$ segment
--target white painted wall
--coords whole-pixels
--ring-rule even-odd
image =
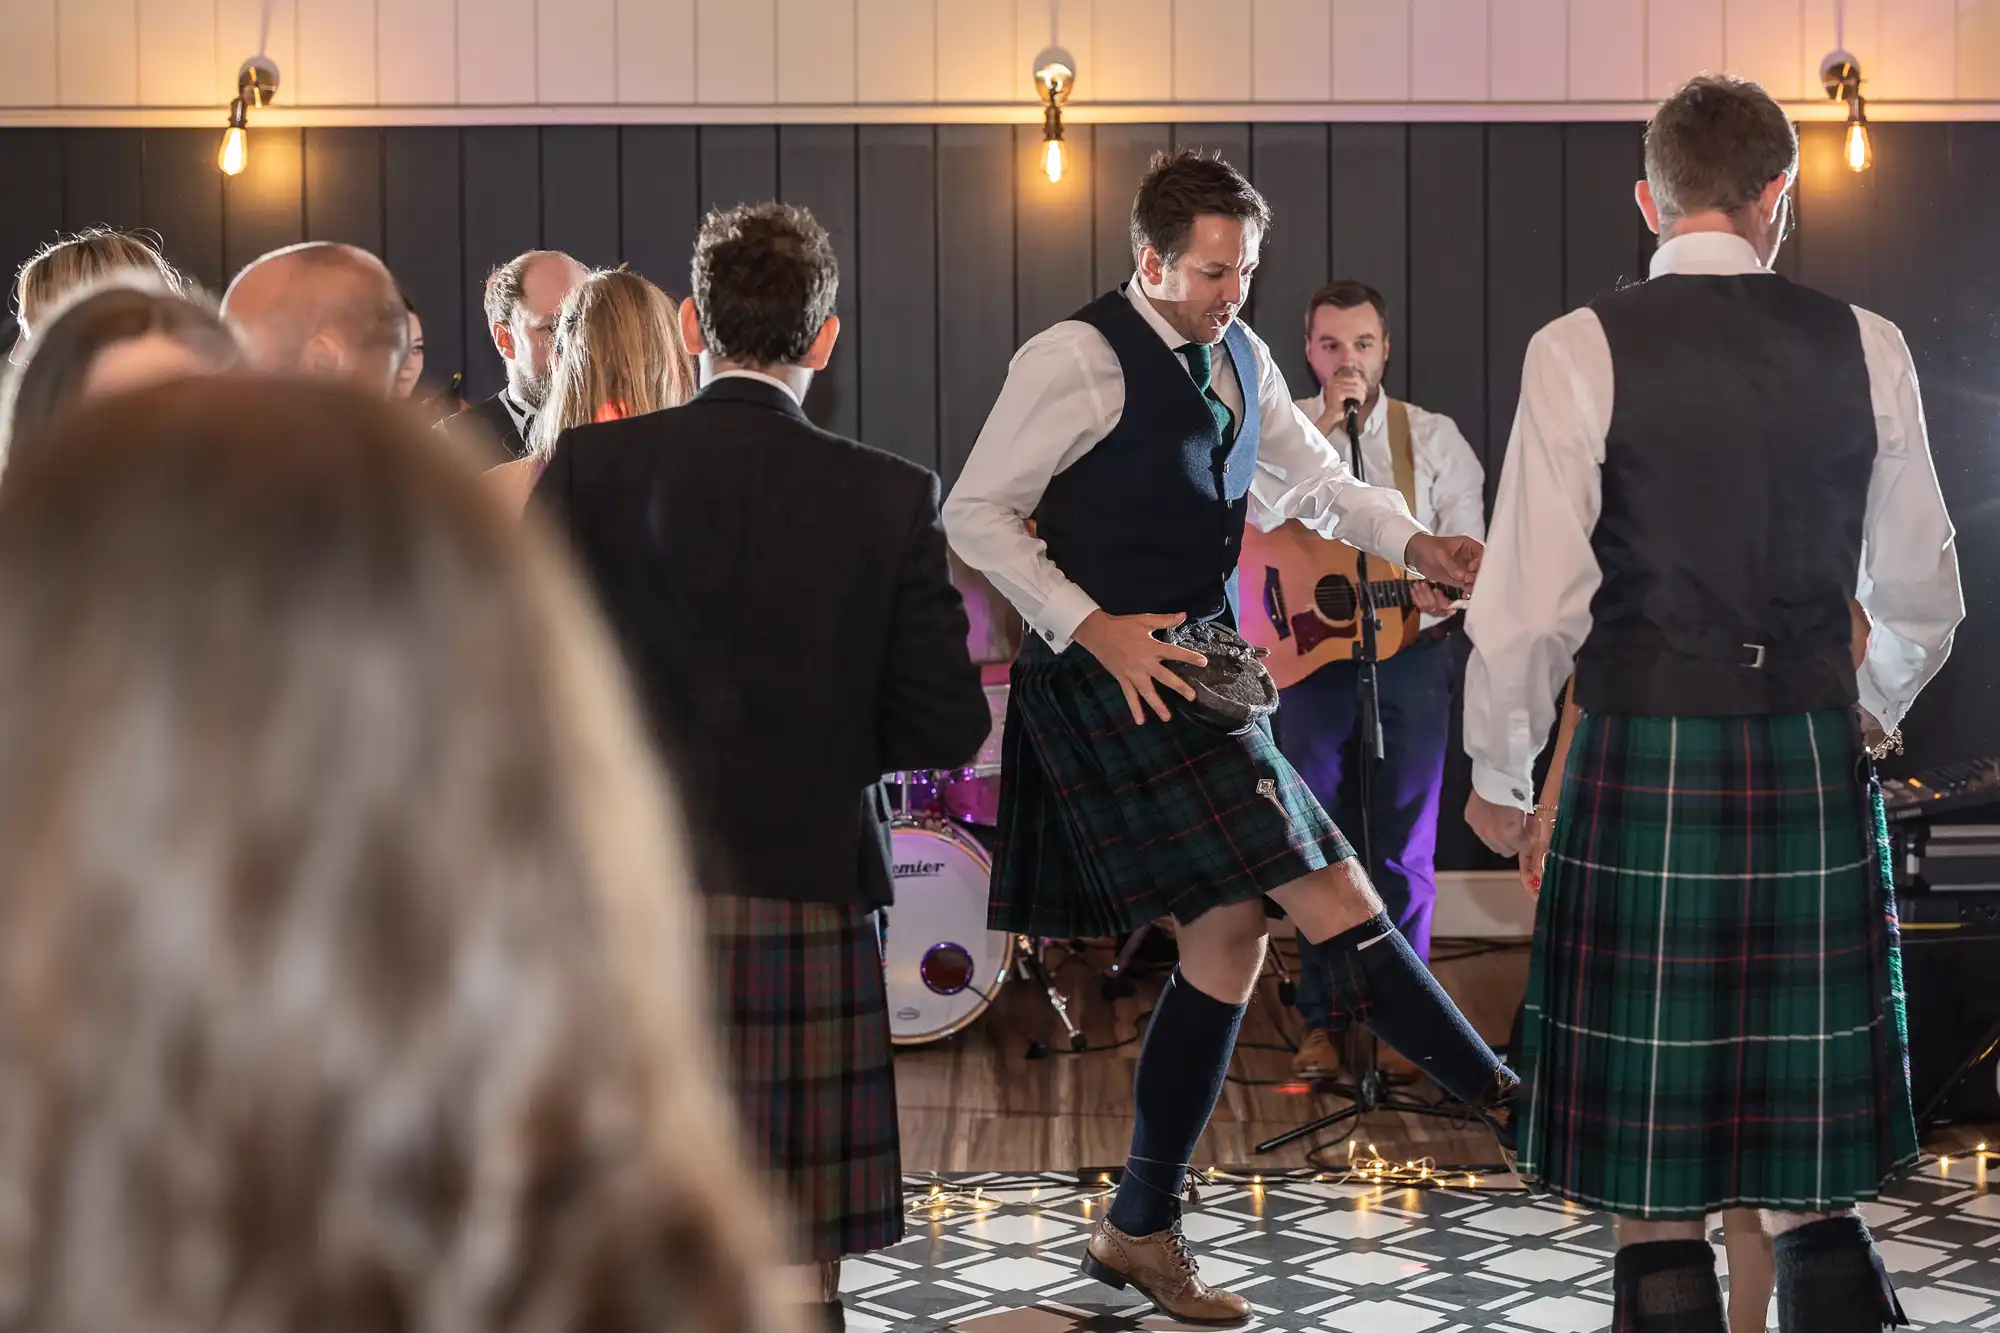
[[[1844,23],[1846,45],[1859,57],[1876,116],[1931,118],[2000,116],[2000,0],[1059,0],[649,0],[0,0],[0,122],[205,124],[230,97],[240,60],[262,49],[281,67],[281,98],[263,123],[618,120],[1031,120],[1030,58],[1051,39],[1053,12],[1060,38],[1080,59],[1075,119],[1206,118],[1620,118],[1634,115],[1685,76],[1711,68],[1755,76],[1805,114],[1832,113],[1819,96],[1817,68]]]

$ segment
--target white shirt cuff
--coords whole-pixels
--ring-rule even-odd
[[[1483,799],[1493,804],[1531,811],[1535,804],[1531,773],[1526,777],[1513,777],[1499,769],[1476,761],[1472,764],[1471,779],[1473,790]]]
[[[1100,608],[1090,596],[1074,584],[1066,584],[1055,590],[1045,603],[1034,627],[1053,652],[1060,654],[1071,644],[1075,631],[1081,623]]]
[[[1430,530],[1413,518],[1400,515],[1394,515],[1383,518],[1377,536],[1384,546],[1374,554],[1399,565],[1405,565],[1407,547],[1411,539],[1418,535],[1426,535]]]
[[[1858,679],[1858,704],[1884,726],[1885,732],[1893,731],[1900,725],[1903,709],[1899,709],[1877,689],[1871,676],[1864,670]]]

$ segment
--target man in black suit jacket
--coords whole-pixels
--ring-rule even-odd
[[[991,724],[968,645],[968,618],[949,574],[935,473],[813,426],[800,406],[813,373],[826,365],[836,338],[837,267],[826,232],[802,209],[768,203],[710,215],[697,241],[692,297],[680,310],[684,340],[701,356],[703,391],[683,407],[569,430],[560,437],[533,503],[567,530],[625,646],[687,804],[708,911],[722,1011],[753,1141],[791,1187],[809,1257],[828,1266],[828,1315],[838,1318],[837,1261],[902,1239],[900,1163],[882,960],[872,912],[892,897],[884,771],[959,767],[974,757]]]
[[[554,360],[554,328],[563,303],[589,271],[575,259],[560,251],[533,249],[491,270],[484,287],[484,308],[493,342],[505,365],[507,384],[500,392],[440,422],[437,429],[472,440],[482,450],[493,452],[496,463],[526,456],[533,421],[547,393]]]

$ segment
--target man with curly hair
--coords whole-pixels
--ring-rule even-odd
[[[711,213],[699,233],[680,331],[700,360],[701,392],[685,406],[568,430],[558,439],[535,501],[567,529],[621,636],[686,799],[705,899],[718,1008],[752,1148],[790,1191],[804,1256],[822,1264],[828,1322],[838,1325],[837,1273],[840,1257],[888,1247],[903,1238],[900,1153],[884,969],[874,912],[893,897],[883,772],[956,767],[972,760],[990,728],[989,708],[967,649],[968,619],[950,577],[934,472],[815,427],[803,409],[809,383],[834,351],[838,268],[828,235],[805,209],[770,203]]]

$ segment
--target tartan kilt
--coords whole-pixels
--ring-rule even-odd
[[[1267,722],[1239,736],[1221,735],[1171,707],[1172,720],[1134,725],[1117,680],[1078,644],[1056,655],[1040,637],[1029,636],[1013,668],[1006,724],[989,928],[1057,939],[1129,933],[1164,915],[1189,922],[1211,908],[1258,897],[1353,854],[1352,849],[1274,742]]]
[[[788,1194],[804,1260],[829,1261],[886,1247],[901,1241],[904,1228],[899,1131],[881,942],[873,914],[861,907],[713,895],[704,898],[722,1029],[734,1089],[745,1118],[747,1144]]]
[[[1826,1213],[1875,1198],[1882,1183],[1918,1155],[1908,1079],[1897,925],[1880,797],[1849,713],[1828,711],[1795,715],[1680,718],[1583,715],[1575,733],[1542,884],[1525,1010],[1520,1172],[1559,1197],[1626,1217],[1682,1220],[1737,1206]]]

